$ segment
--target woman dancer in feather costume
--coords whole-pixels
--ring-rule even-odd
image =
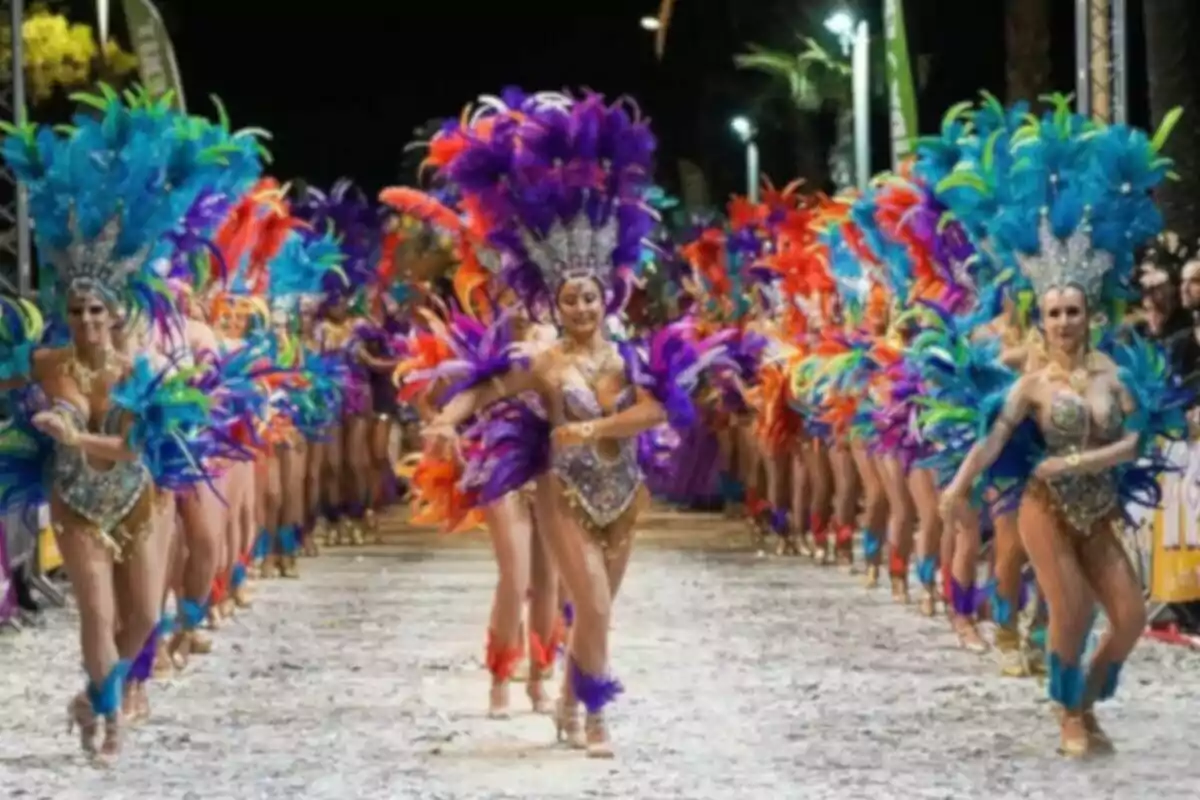
[[[326,516],[333,527],[325,535],[332,544],[359,545],[365,543],[369,527],[372,536],[377,535],[377,520],[374,513],[367,515],[371,462],[368,433],[371,425],[370,357],[365,351],[362,332],[370,327],[361,314],[363,295],[373,283],[382,220],[360,189],[347,180],[337,181],[328,193],[311,188],[294,204],[293,213],[317,233],[333,232],[343,253],[342,274],[327,279],[315,335],[321,354],[341,353],[347,374],[338,426],[330,430],[323,445],[324,477],[321,482],[327,496]],[[329,526],[320,524],[322,534]]]
[[[631,554],[633,524],[645,497],[638,465],[638,435],[670,419],[685,428],[696,416],[690,397],[701,362],[696,348],[680,330],[668,331],[646,357],[608,340],[603,323],[608,309],[617,310],[625,295],[621,268],[635,264],[652,221],[640,196],[648,185],[653,139],[645,124],[621,104],[609,105],[601,97],[542,94],[508,103],[490,98],[472,122],[443,132],[435,143],[449,151],[442,171],[460,190],[486,227],[489,239],[513,268],[507,275],[533,313],[553,316],[561,330],[561,342],[528,360],[528,369],[514,369],[453,396],[427,428],[426,435],[438,444],[455,440],[457,425],[498,401],[526,393],[538,395],[549,421],[529,415],[483,427],[480,457],[517,487],[536,477],[535,502],[538,520],[547,520],[546,537],[575,605],[567,674],[556,715],[559,734],[594,757],[613,755],[603,711],[621,689],[609,672],[608,634],[611,609]],[[581,731],[577,714],[580,702],[588,713]],[[477,135],[481,119],[488,119],[486,136]]]
[[[479,218],[469,213],[458,214],[431,194],[397,186],[381,192],[381,200],[390,207],[433,228],[452,245],[456,263],[453,282],[457,303],[467,314],[451,314],[446,321],[429,314],[407,347],[414,357],[403,364],[400,373],[407,393],[423,390],[438,395],[490,379],[480,369],[499,375],[510,367],[510,348],[519,342],[530,356],[551,346],[558,335],[551,327],[532,323],[502,286],[499,254],[489,246]],[[526,690],[535,711],[546,714],[552,706],[543,684],[551,675],[562,633],[557,618],[557,576],[545,550],[541,528],[547,522],[535,518],[532,483],[514,490],[503,480],[493,483],[492,476],[481,470],[476,475],[462,475],[462,486],[483,508],[482,515],[492,543],[499,571],[488,625],[485,662],[492,677],[489,699],[489,715],[500,719],[509,715],[509,686],[528,647],[529,663]],[[537,397],[529,395],[487,411],[498,425],[511,415],[531,414],[545,418]],[[448,346],[434,364],[424,363],[418,354],[433,351],[418,340],[431,336]],[[433,147],[426,164],[444,169],[443,152]],[[522,640],[522,619],[529,598],[528,642]],[[423,487],[421,502],[431,503],[427,485]],[[484,333],[486,321],[496,326],[494,333]],[[473,135],[486,136],[483,129]],[[497,495],[495,485],[505,491]]]
[[[1060,713],[1061,753],[1076,757],[1113,748],[1094,715],[1094,703],[1114,696],[1123,663],[1139,637],[1146,618],[1141,590],[1120,540],[1126,501],[1157,502],[1158,436],[1184,436],[1183,393],[1166,380],[1164,360],[1141,342],[1123,343],[1107,339],[1134,266],[1133,249],[1160,231],[1161,221],[1150,193],[1166,177],[1170,162],[1159,154],[1165,131],[1154,138],[1122,126],[1103,126],[1069,112],[1066,99],[1058,98],[1054,112],[1028,122],[1009,144],[1009,155],[959,163],[960,176],[943,182],[939,196],[956,215],[985,234],[978,244],[999,259],[1019,265],[1036,297],[1042,338],[1005,393],[997,414],[979,413],[980,435],[944,492],[941,507],[949,525],[964,517],[969,497],[983,486],[1014,492],[1019,499],[1018,528],[1049,606],[1049,692]],[[1102,605],[1110,623],[1089,665],[1082,664],[1083,646],[1092,623],[1091,597]],[[1090,320],[1100,324],[1100,341],[1093,342]]]
[[[165,372],[144,354],[131,359],[116,350],[112,333],[124,314],[143,316],[156,324],[167,324],[171,299],[161,276],[150,267],[154,251],[205,189],[219,184],[218,172],[257,145],[198,119],[184,120],[169,105],[137,94],[127,104],[106,88],[103,97],[85,98],[100,114],[76,116],[73,128],[60,136],[36,128],[8,129],[2,154],[28,188],[40,251],[53,264],[58,282],[47,304],[66,315],[70,337],[64,346],[36,349],[41,335],[29,306],[11,305],[29,320],[24,341],[10,340],[2,359],[10,385],[27,384],[32,390],[18,422],[4,431],[5,502],[35,503],[43,490],[48,497],[52,521],[79,604],[83,661],[88,680],[86,689],[69,704],[70,721],[80,728],[84,752],[109,760],[120,750],[120,704],[129,667],[157,625],[172,526],[155,516],[165,510],[161,496],[206,479],[198,468],[211,453],[202,428],[211,408],[205,394],[187,385],[187,372]],[[103,742],[95,743],[103,721]]]

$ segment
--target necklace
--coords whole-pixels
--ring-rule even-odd
[[[611,343],[606,342],[600,348],[584,351],[573,350],[569,344],[564,349],[565,354],[570,358],[572,363],[588,383],[592,384],[611,362],[614,348]]]
[[[112,351],[112,347],[106,347],[102,352],[99,366],[94,368],[90,367],[79,360],[77,351],[72,344],[69,358],[64,365],[64,370],[76,383],[83,395],[90,395],[96,382],[101,381],[105,384],[115,375],[116,365],[109,362]]]
[[[1073,369],[1069,370],[1058,362],[1052,362],[1050,367],[1052,376],[1060,380],[1065,380],[1070,388],[1078,395],[1084,395],[1089,385],[1092,369],[1092,353],[1087,353],[1081,365]]]

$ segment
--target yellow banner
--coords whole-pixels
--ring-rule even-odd
[[[39,573],[43,575],[62,566],[63,562],[50,522],[48,508],[44,506],[38,509],[37,519],[38,529],[38,539],[37,554]]]
[[[1165,475],[1163,479],[1163,508],[1155,515],[1151,553],[1150,588],[1151,600],[1160,603],[1180,603],[1200,600],[1200,443],[1172,445],[1167,451],[1168,457],[1182,471]]]

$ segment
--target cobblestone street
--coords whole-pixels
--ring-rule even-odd
[[[120,766],[105,772],[86,765],[65,733],[65,703],[81,684],[73,613],[53,612],[45,630],[0,638],[0,797],[243,800],[259,798],[687,798],[847,798],[852,800],[1030,798],[1194,798],[1200,795],[1200,777],[1194,770],[1200,655],[1163,645],[1143,643],[1127,669],[1124,692],[1103,715],[1121,753],[1111,760],[1071,764],[1055,756],[1056,729],[1037,684],[1000,678],[992,661],[958,650],[945,624],[893,605],[886,588],[868,594],[845,571],[702,545],[726,524],[710,517],[658,515],[649,521],[651,540],[636,555],[614,622],[614,671],[627,689],[610,714],[618,759],[603,763],[554,747],[551,719],[523,713],[506,722],[484,718],[488,678],[481,665],[484,623],[495,576],[489,552],[479,538],[397,539],[382,547],[332,553],[305,562],[302,581],[260,583],[256,606],[217,634],[217,650],[180,678],[152,688],[155,719],[129,736]],[[515,686],[513,707],[523,711],[524,692]]]

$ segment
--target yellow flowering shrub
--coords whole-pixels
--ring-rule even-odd
[[[104,44],[104,60],[99,59],[100,51],[93,28],[89,25],[70,22],[65,16],[42,9],[36,9],[27,14],[22,26],[24,64],[29,101],[35,104],[52,96],[57,89],[68,91],[89,87],[102,76],[97,74],[102,64],[106,80],[122,77],[136,69],[138,59],[111,39]],[[0,29],[0,70],[7,77],[12,67],[11,28],[3,25]]]

